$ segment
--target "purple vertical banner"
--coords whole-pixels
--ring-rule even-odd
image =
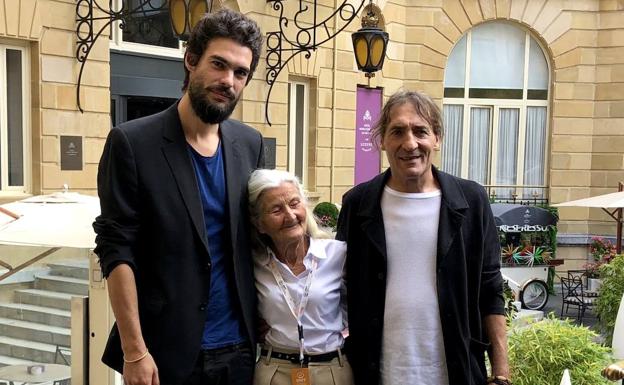
[[[380,173],[380,154],[372,139],[372,129],[380,114],[382,101],[382,90],[378,88],[369,88],[358,86],[356,100],[356,119],[355,152],[355,176],[354,184],[358,184],[369,180]]]

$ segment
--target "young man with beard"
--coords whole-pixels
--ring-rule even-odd
[[[426,384],[431,385],[510,385],[500,266],[500,250],[498,237],[487,194],[478,183],[458,178],[440,171],[431,164],[434,155],[440,148],[443,132],[441,112],[428,96],[417,92],[400,91],[388,98],[373,133],[380,141],[391,168],[370,181],[360,184],[345,194],[339,220],[337,238],[347,242],[347,281],[349,333],[345,349],[353,369],[355,384],[362,385]],[[487,378],[484,353],[488,349],[493,376]]]
[[[116,320],[103,356],[104,363],[123,374],[125,385],[222,384],[251,384],[254,361],[256,300],[248,235],[247,178],[251,171],[263,165],[262,137],[257,131],[241,123],[228,119],[258,63],[263,37],[255,22],[236,12],[223,10],[204,17],[191,33],[184,59],[186,77],[181,100],[164,112],[125,123],[110,131],[99,166],[98,187],[102,212],[95,222],[97,253],[108,284],[109,294]]]

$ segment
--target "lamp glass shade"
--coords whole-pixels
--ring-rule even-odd
[[[370,62],[373,67],[378,67],[381,63],[383,61],[385,44],[384,40],[382,36],[377,35],[372,37],[370,52]]]
[[[169,7],[171,22],[173,28],[173,32],[178,36],[182,35],[186,32],[187,16],[187,6],[185,0],[169,0]]]
[[[354,44],[356,60],[359,67],[361,68],[366,66],[368,61],[368,46],[367,41],[364,35],[360,35],[355,38]]]
[[[194,28],[197,23],[205,14],[208,10],[206,0],[191,0],[189,12],[190,14],[190,29]]]

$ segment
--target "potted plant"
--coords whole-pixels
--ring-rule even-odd
[[[602,265],[607,264],[612,260],[616,253],[615,245],[611,242],[601,237],[593,237],[590,246],[590,255],[591,261],[584,265],[588,282],[588,289],[591,291],[597,291],[602,283],[600,279],[600,269]]]
[[[612,242],[601,237],[592,237],[592,241],[590,245],[590,254],[594,262],[599,262],[608,263],[616,254],[616,247]]]
[[[515,247],[511,244],[507,244],[509,245],[502,247],[501,251],[502,263],[509,265],[515,265],[514,255],[519,251],[519,247]]]
[[[605,264],[600,267],[600,273],[603,283],[599,291],[599,296],[595,304],[595,310],[601,330],[606,337],[606,341],[610,346],[618,311],[624,290],[624,255],[617,255],[609,264]]]
[[[516,247],[512,256],[512,260],[517,264],[524,264],[530,267],[534,265],[540,265],[547,264],[551,254],[550,252],[545,252],[545,248],[540,246],[536,246],[528,244],[521,249]]]
[[[314,207],[313,213],[316,217],[320,225],[329,229],[332,231],[336,231],[336,227],[339,211],[336,205],[330,202],[320,202]]]
[[[610,349],[595,342],[598,335],[586,327],[576,326],[570,320],[562,321],[558,319],[551,313],[545,320],[520,328],[514,328],[509,335],[509,361],[512,379],[515,385],[559,384],[564,370],[569,369],[573,385],[592,385],[609,384],[608,380],[601,377],[600,373],[602,368],[611,363]]]

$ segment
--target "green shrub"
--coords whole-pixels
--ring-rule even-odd
[[[554,385],[560,383],[564,369],[569,369],[573,385],[589,385],[610,384],[607,380],[601,377],[601,370],[612,361],[610,349],[594,342],[598,335],[586,327],[573,325],[570,321],[557,320],[552,313],[544,320],[519,329],[513,329],[509,336],[509,360],[512,378],[514,385]]]
[[[513,303],[515,299],[514,293],[509,285],[507,280],[503,280],[503,294],[505,305],[505,311],[506,323],[507,327],[510,327],[515,316],[519,309],[516,308]]]
[[[321,202],[314,207],[313,213],[318,220],[320,225],[326,227],[330,228],[335,231],[338,217],[339,211],[336,205],[330,202]]]
[[[624,290],[624,255],[618,255],[608,263],[604,264],[600,267],[599,274],[602,279],[602,285],[599,290],[599,297],[596,301],[595,306],[595,311],[598,318],[600,327],[603,334],[606,338],[607,342],[610,347],[616,319],[616,318]]]

